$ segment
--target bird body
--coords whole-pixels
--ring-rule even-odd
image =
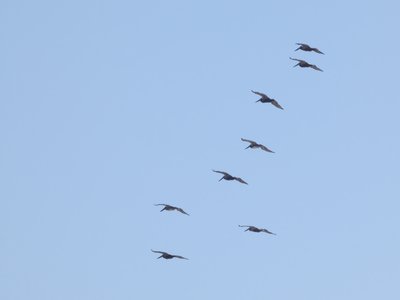
[[[164,211],[164,210],[168,211],[172,211],[175,210],[182,213],[182,214],[189,215],[189,214],[185,212],[182,208],[177,207],[167,204],[153,204],[156,206],[164,206],[164,207],[160,212]]]
[[[218,181],[224,180],[222,179],[230,181],[235,180],[239,182],[245,184],[249,184],[242,179],[238,177],[235,177],[226,172],[214,170],[211,171],[218,173],[223,174],[223,177]]]
[[[292,58],[290,57],[291,61],[292,60],[298,61],[298,63],[292,67],[300,66],[302,68],[306,68],[308,67],[313,69],[319,71],[323,72],[323,70],[319,68],[315,65],[309,63],[303,60]]]
[[[161,251],[156,251],[151,249],[152,252],[161,254],[162,255],[157,258],[157,259],[162,258],[166,259],[170,259],[175,258],[184,259],[188,260],[189,259],[182,256],[169,254],[169,253]]]
[[[264,232],[270,234],[275,235],[277,234],[273,233],[266,229],[262,228],[258,228],[254,226],[248,225],[239,225],[239,227],[249,227],[244,231],[249,231],[258,233],[260,232]]]
[[[261,98],[260,99],[255,102],[258,103],[256,102],[266,103],[270,103],[276,107],[283,110],[283,108],[276,100],[269,97],[266,94],[251,90],[254,94],[261,96]]]
[[[274,153],[276,153],[265,146],[254,141],[242,138],[241,139],[242,141],[250,143],[245,149],[252,148],[252,149],[255,148],[253,149],[259,148],[267,152]]]
[[[319,50],[319,49],[311,47],[307,44],[301,43],[295,43],[301,47],[299,47],[294,51],[301,50],[305,51],[310,52],[312,51],[320,54],[325,54]]]

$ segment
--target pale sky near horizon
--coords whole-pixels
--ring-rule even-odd
[[[398,92],[400,5],[397,1],[233,1],[44,1],[4,1],[0,1],[0,36],[1,40],[0,93],[0,183],[0,300],[200,299],[349,300],[400,299],[398,284],[400,278],[399,103]],[[251,90],[263,92],[279,101],[284,110],[255,102],[258,98]],[[246,148],[240,137],[255,140],[274,150],[274,154]],[[301,58],[320,67],[324,72],[294,67],[289,57]],[[212,169],[226,171],[247,181],[249,185],[224,181]],[[150,249],[160,250],[188,257],[188,261],[159,259]],[[183,208],[190,216],[160,210],[154,203],[169,203]],[[319,48],[325,55],[296,51],[296,42],[303,42]],[[253,225],[269,229],[278,235],[246,232],[239,224]]]

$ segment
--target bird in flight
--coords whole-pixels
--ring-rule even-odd
[[[224,175],[219,181],[223,180],[221,179],[229,180],[227,181],[235,180],[239,182],[245,184],[249,184],[242,179],[238,177],[235,177],[227,173],[222,171],[212,170],[214,172],[219,173]]]
[[[256,226],[244,225],[239,225],[239,227],[249,227],[244,231],[249,231],[258,233],[260,232],[264,232],[270,234],[275,235],[277,234],[273,233],[266,229],[260,228],[254,227]]]
[[[189,214],[185,212],[182,208],[177,207],[167,204],[153,204],[156,206],[164,206],[164,207],[160,212],[164,211],[164,210],[168,211],[172,211],[175,210],[182,213],[183,214],[190,216],[189,215]]]
[[[283,110],[283,108],[276,100],[269,97],[265,94],[256,91],[250,90],[255,94],[261,96],[261,98],[260,99],[255,102],[258,103],[256,102],[266,103],[270,103],[276,107]]]
[[[295,65],[293,67],[299,66],[303,68],[304,68],[308,67],[313,69],[319,71],[323,72],[323,70],[319,68],[315,65],[309,63],[303,60],[292,58],[290,57],[291,60],[294,60],[299,62]]]
[[[299,47],[294,51],[301,50],[306,51],[308,52],[313,51],[320,54],[325,54],[319,50],[319,49],[311,47],[307,44],[301,43],[295,43],[301,47]]]
[[[253,148],[251,149],[255,148],[259,148],[263,150],[271,153],[275,153],[275,152],[269,149],[265,146],[254,141],[242,138],[241,139],[242,141],[250,143],[250,145],[249,145],[244,149]]]
[[[169,254],[169,253],[161,251],[156,251],[151,249],[152,252],[161,254],[162,255],[157,258],[157,259],[162,258],[166,259],[170,259],[175,258],[184,259],[188,260],[189,259],[182,256]]]

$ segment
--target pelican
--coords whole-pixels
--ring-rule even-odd
[[[156,251],[151,249],[152,252],[161,254],[163,254],[156,259],[160,259],[158,258],[170,259],[175,258],[184,259],[188,260],[189,259],[182,256],[169,254],[169,253],[161,251]]]
[[[308,52],[313,51],[320,54],[325,54],[319,50],[319,49],[311,47],[307,44],[301,43],[295,43],[301,47],[299,47],[294,51],[301,50],[306,51]]]
[[[270,103],[276,107],[283,110],[283,108],[276,100],[269,97],[265,94],[255,91],[251,90],[253,93],[258,95],[262,97],[260,99],[255,102],[258,103],[256,102],[266,103]]]
[[[249,227],[244,231],[249,231],[258,233],[260,232],[264,232],[270,234],[275,235],[277,234],[273,233],[266,229],[262,228],[258,228],[254,226],[246,225],[239,225],[239,227]]]
[[[219,181],[223,180],[221,179],[229,180],[227,181],[235,180],[239,182],[245,184],[249,184],[242,179],[238,177],[235,177],[227,173],[222,171],[212,170],[214,172],[219,173],[224,175]]]
[[[241,139],[242,141],[250,143],[250,145],[249,145],[244,149],[253,148],[251,149],[255,148],[259,148],[263,150],[271,153],[275,153],[275,152],[269,149],[265,146],[254,141],[242,138]]]
[[[316,66],[317,65],[310,64],[307,62],[303,60],[292,58],[290,57],[291,60],[294,60],[299,62],[295,65],[293,67],[299,66],[303,68],[308,67],[309,67],[315,70],[323,72],[324,71]]]
[[[167,204],[153,204],[156,206],[164,206],[164,207],[160,212],[164,211],[164,210],[168,211],[172,211],[175,210],[182,213],[183,214],[190,216],[189,215],[189,214],[185,212],[182,208],[177,207]]]

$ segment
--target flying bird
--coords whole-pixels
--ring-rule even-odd
[[[309,52],[313,51],[320,54],[325,54],[319,50],[319,49],[311,47],[307,44],[301,43],[295,43],[301,47],[299,47],[294,51],[301,50]]]
[[[169,253],[161,251],[156,251],[151,249],[152,252],[161,254],[163,254],[156,259],[160,259],[158,258],[170,259],[175,258],[184,259],[188,260],[189,259],[182,256],[169,254]]]
[[[316,66],[317,65],[310,64],[307,62],[303,60],[292,58],[290,57],[291,60],[294,60],[299,62],[295,65],[293,67],[299,66],[303,68],[309,67],[315,70],[323,72],[324,71]]]
[[[249,145],[244,149],[253,148],[251,149],[255,148],[259,148],[263,150],[271,153],[275,153],[275,152],[269,149],[265,146],[254,141],[242,138],[241,139],[242,141],[250,143],[250,145]]]
[[[260,232],[264,232],[270,234],[275,235],[277,234],[273,233],[266,229],[262,228],[258,228],[254,226],[246,225],[239,225],[239,227],[249,227],[244,231],[249,231],[258,233]]]
[[[256,91],[250,90],[255,94],[261,96],[261,98],[260,99],[255,102],[258,103],[256,102],[266,103],[270,103],[276,107],[283,110],[283,108],[276,100],[269,97],[265,94]]]
[[[185,212],[182,208],[177,207],[167,204],[153,204],[156,206],[164,206],[164,207],[160,212],[164,211],[164,210],[168,211],[172,211],[175,210],[182,213],[183,214],[190,216],[189,215],[189,214]]]
[[[214,172],[219,173],[224,175],[219,181],[223,180],[221,179],[229,180],[227,181],[235,180],[239,182],[245,184],[249,184],[242,179],[238,177],[235,177],[227,173],[222,171],[212,170]]]

